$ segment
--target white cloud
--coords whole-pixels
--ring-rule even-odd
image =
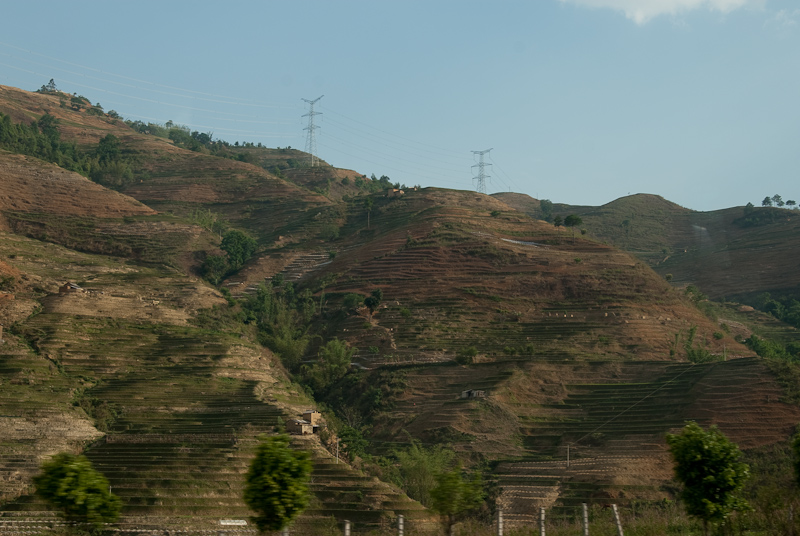
[[[796,9],[792,10],[780,10],[773,15],[770,19],[766,21],[764,26],[768,28],[782,30],[787,30],[792,29],[798,25],[798,19],[800,19],[800,9]]]
[[[713,11],[725,13],[747,6],[763,5],[764,0],[559,0],[563,2],[593,8],[607,8],[623,12],[627,18],[638,24],[644,24],[655,17],[662,15],[676,15],[693,10],[704,8]]]

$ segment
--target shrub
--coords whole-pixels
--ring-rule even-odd
[[[460,349],[458,353],[456,358],[456,362],[463,365],[470,364],[474,363],[474,358],[477,356],[478,352],[477,348],[474,346],[471,346]]]

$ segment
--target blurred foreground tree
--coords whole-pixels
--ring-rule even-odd
[[[480,506],[483,500],[484,496],[481,478],[479,473],[475,473],[470,477],[463,475],[460,465],[456,465],[451,471],[436,474],[436,485],[430,492],[431,508],[442,516],[448,535],[453,536],[453,527],[459,516]]]
[[[104,476],[93,468],[90,461],[84,456],[61,453],[42,465],[40,474],[34,478],[37,494],[55,507],[63,511],[66,519],[73,522],[90,523],[98,527],[116,520],[121,508],[121,500],[110,492],[109,482]]]
[[[257,514],[252,519],[261,532],[283,530],[309,505],[310,495],[309,485],[312,466],[309,452],[291,449],[288,435],[279,435],[264,439],[257,448],[256,454],[247,473],[244,494],[244,502]]]

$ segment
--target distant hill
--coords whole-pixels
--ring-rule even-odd
[[[690,210],[651,194],[638,194],[616,200],[600,207],[557,206],[554,212],[563,216],[572,213],[580,215],[590,235],[631,252],[646,261],[662,276],[672,275],[674,285],[695,284],[712,298],[746,299],[763,292],[796,294],[800,285],[800,272],[796,268],[791,252],[800,246],[800,211],[766,207],[737,207],[704,213]],[[536,214],[536,201],[521,194],[495,194],[496,197],[529,214]]]

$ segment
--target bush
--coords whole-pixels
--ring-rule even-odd
[[[474,362],[474,358],[477,356],[478,352],[477,348],[474,346],[471,346],[460,349],[458,353],[456,359],[456,363],[464,365],[471,364]]]
[[[342,303],[342,308],[346,311],[348,311],[359,306],[363,303],[364,296],[354,293],[349,293],[344,296]]]

